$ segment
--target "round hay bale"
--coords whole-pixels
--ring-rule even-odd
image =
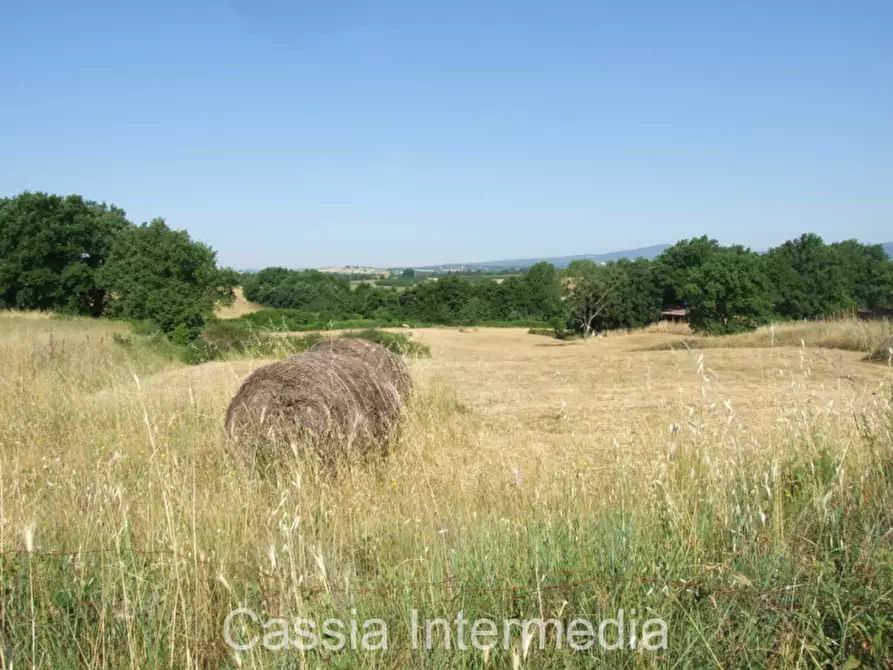
[[[373,374],[377,377],[382,376],[397,389],[401,397],[405,397],[411,390],[411,376],[403,358],[395,354],[383,346],[365,339],[353,337],[337,337],[324,340],[312,346],[310,351],[325,351],[334,356],[357,357],[373,369]]]
[[[881,362],[890,364],[893,360],[893,335],[889,335],[883,340],[869,357],[871,361]]]
[[[319,455],[327,459],[384,446],[393,435],[405,408],[405,397],[411,386],[408,370],[402,360],[380,345],[363,340],[340,338],[316,344],[308,351],[258,369],[246,379],[230,403],[226,416],[226,431],[234,438],[260,438],[273,441],[308,442]]]

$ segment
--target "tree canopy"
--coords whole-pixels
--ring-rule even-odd
[[[692,270],[682,294],[690,306],[690,323],[693,329],[713,333],[730,333],[753,329],[767,322],[771,315],[771,294],[763,259],[757,254],[738,245],[711,253],[702,265]]]
[[[86,200],[76,195],[64,197],[42,193],[26,192],[16,197],[0,199],[0,308],[51,310],[81,315],[100,316],[106,307],[106,290],[98,281],[97,272],[104,264],[119,234],[130,225],[122,209]]]
[[[162,219],[155,219],[147,224],[127,228],[118,235],[107,262],[100,272],[101,282],[111,296],[108,308],[109,315],[140,320],[151,320],[168,334],[178,328],[185,329],[188,337],[194,337],[214,309],[215,304],[232,300],[232,277],[217,268],[215,252],[205,244],[193,241],[185,231],[171,230]]]

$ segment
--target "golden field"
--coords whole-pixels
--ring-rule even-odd
[[[264,360],[234,360],[190,366],[172,362],[138,338],[123,344],[128,325],[7,313],[0,320],[0,647],[12,650],[15,667],[164,668],[724,667],[884,667],[892,643],[891,592],[893,585],[893,455],[891,367],[864,362],[864,353],[825,346],[756,341],[702,349],[677,345],[692,336],[671,328],[566,343],[518,329],[421,329],[411,337],[430,346],[432,356],[409,361],[416,387],[404,430],[386,461],[332,474],[295,458],[261,473],[223,435],[223,412],[241,381]],[[548,633],[545,649],[519,638],[492,649],[412,649],[409,612],[415,609],[429,617],[545,617],[566,624],[577,616],[598,622],[623,608],[667,620],[667,648],[573,651]],[[239,606],[269,618],[379,618],[389,623],[387,650],[231,648],[223,638],[224,619]]]

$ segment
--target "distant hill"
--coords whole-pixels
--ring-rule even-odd
[[[883,243],[882,246],[888,257],[893,261],[893,242],[889,242],[887,243]]]
[[[666,244],[659,244],[646,247],[599,254],[584,254],[553,257],[541,257],[492,261],[473,263],[456,263],[433,266],[427,266],[423,269],[433,268],[454,269],[460,268],[471,269],[501,269],[529,267],[539,262],[545,261],[553,264],[558,268],[565,268],[573,260],[587,259],[600,263],[626,258],[633,260],[640,257],[652,259],[672,245]]]

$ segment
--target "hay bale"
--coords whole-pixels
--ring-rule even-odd
[[[410,375],[404,362],[382,346],[365,340],[339,338],[320,342],[305,352],[258,369],[246,379],[230,403],[226,417],[226,431],[235,438],[261,438],[274,441],[307,442],[323,457],[334,457],[355,451],[368,452],[372,447],[383,447],[393,435],[405,408],[406,397],[411,389]]]
[[[889,335],[883,340],[869,357],[869,360],[879,362],[890,364],[893,357],[893,335]]]
[[[411,390],[411,376],[403,358],[395,354],[382,345],[365,339],[353,337],[339,337],[337,338],[328,338],[312,346],[310,351],[325,351],[334,356],[356,357],[372,368],[372,372],[374,376],[383,378],[397,389],[401,397],[405,397]]]

